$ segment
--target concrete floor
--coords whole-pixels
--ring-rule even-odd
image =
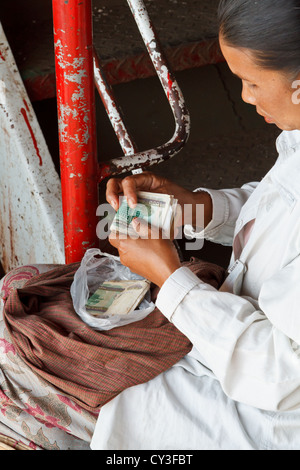
[[[0,13],[0,20],[3,26],[9,42],[14,51],[16,60],[21,73],[24,79],[47,74],[54,71],[54,46],[52,8],[52,0],[12,0],[2,2]],[[216,11],[219,0],[143,0],[159,36],[161,44],[165,47],[189,43],[217,36],[216,27]],[[136,24],[126,0],[92,0],[92,10],[94,45],[102,61],[125,58],[143,52],[145,48]]]
[[[273,165],[277,157],[275,142],[280,132],[275,126],[267,125],[251,106],[244,103],[241,98],[241,81],[233,76],[225,63],[221,63],[176,73],[176,77],[183,92],[191,117],[192,124],[190,137],[184,149],[172,159],[148,169],[162,175],[191,190],[201,186],[217,189],[239,187],[248,181],[259,181]],[[115,85],[114,90],[125,116],[126,123],[140,150],[150,149],[168,141],[174,132],[174,120],[161,86],[157,78],[150,78],[123,84]],[[97,96],[97,116],[98,158],[102,161],[121,156],[122,151],[101,102]],[[56,111],[56,101],[51,99],[33,104],[58,171],[59,165]],[[230,249],[206,243],[200,253],[187,253],[186,256],[194,255],[227,266],[230,255]],[[99,187],[100,202],[105,202],[106,180]]]
[[[176,77],[183,92],[191,117],[191,132],[190,137],[184,149],[172,159],[162,164],[153,166],[150,170],[164,175],[190,189],[203,185],[214,188],[239,186],[251,180],[260,180],[274,163],[277,155],[275,141],[280,132],[274,125],[270,126],[256,113],[255,108],[244,103],[241,98],[241,82],[233,76],[225,63],[176,73]],[[168,141],[174,132],[174,122],[172,114],[160,84],[157,78],[148,78],[114,86],[115,93],[125,116],[125,121],[137,145],[139,150],[147,150]],[[106,161],[122,155],[122,151],[101,102],[97,96],[97,123],[98,155],[99,161]],[[58,148],[58,135],[56,109],[56,99],[32,103],[59,173]],[[104,193],[105,182],[99,192]]]
[[[238,187],[249,181],[259,181],[273,165],[277,157],[275,142],[281,130],[267,124],[256,112],[254,108],[244,103],[241,98],[241,81],[233,76],[225,63],[177,73],[176,77],[182,89],[191,117],[191,135],[184,149],[172,159],[149,169],[162,175],[191,190],[201,186],[216,189]],[[157,79],[153,78],[116,86],[115,91],[124,113],[129,128],[140,150],[149,149],[168,141],[174,131],[174,124],[168,103],[163,94]],[[99,159],[106,160],[121,155],[119,145],[103,112],[101,103],[97,103]],[[186,258],[193,254],[227,267],[232,250],[206,242],[200,253],[185,253]],[[105,181],[100,186],[100,201],[105,197]]]
[[[274,163],[276,157],[275,140],[280,131],[273,126],[268,126],[262,118],[256,113],[255,108],[244,103],[241,98],[241,82],[233,76],[225,63],[181,72],[176,74],[190,112],[192,125],[190,138],[185,148],[171,160],[157,166],[152,167],[153,171],[160,173],[191,189],[202,185],[215,188],[239,186],[250,180],[260,179]],[[151,148],[167,141],[174,131],[173,118],[156,79],[147,79],[116,87],[116,92],[131,130],[140,150]],[[119,151],[112,144],[112,136],[108,140],[104,125],[98,128],[100,150],[99,155],[104,159],[119,155]],[[101,139],[103,147],[101,151]]]

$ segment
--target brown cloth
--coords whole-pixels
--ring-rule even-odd
[[[22,289],[15,289],[9,294],[4,307],[4,318],[13,343],[19,355],[31,369],[87,410],[95,411],[128,387],[147,382],[176,363],[190,351],[192,346],[189,340],[168,321],[157,308],[143,320],[107,331],[95,331],[81,320],[74,310],[70,290],[75,272],[79,267],[79,263],[59,267],[30,279]],[[223,282],[225,274],[224,270],[214,265],[193,259],[187,266],[204,280],[217,287]]]

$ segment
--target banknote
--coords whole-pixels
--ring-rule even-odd
[[[116,315],[125,315],[135,310],[142,301],[150,288],[150,281],[143,279],[141,280],[107,281],[102,283],[96,291],[88,300],[86,304],[86,309],[91,316],[100,317],[106,317]]]
[[[173,222],[177,206],[177,200],[173,197],[175,196],[159,193],[144,192],[142,191],[137,193],[137,204],[135,208],[130,208],[125,197],[122,197],[119,209],[116,214],[110,228],[113,231],[128,235],[133,234],[133,230],[130,227],[131,222],[135,217],[143,220],[149,225],[153,227],[160,228],[165,231],[169,230]]]

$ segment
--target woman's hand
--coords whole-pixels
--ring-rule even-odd
[[[144,173],[129,176],[125,178],[113,178],[109,180],[107,184],[106,195],[107,202],[117,211],[120,204],[119,199],[120,195],[124,195],[127,199],[128,203],[131,208],[135,207],[137,203],[137,191],[145,191],[173,195],[178,201],[179,206],[181,209],[181,216],[178,226],[186,224],[190,224],[196,227],[198,225],[196,219],[197,215],[196,206],[198,204],[204,206],[204,215],[203,228],[209,223],[212,217],[212,202],[208,193],[201,192],[197,193],[188,190],[164,178],[149,172],[142,172]]]
[[[171,274],[177,270],[181,265],[177,251],[173,243],[169,240],[161,238],[161,232],[152,227],[151,228],[143,221],[138,219],[134,219],[131,224],[134,229],[137,236],[124,238],[124,236],[115,233],[111,233],[109,240],[112,245],[118,249],[121,263],[129,268],[133,272],[147,279],[159,287],[161,287]]]

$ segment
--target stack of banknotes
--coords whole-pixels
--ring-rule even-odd
[[[95,317],[108,318],[109,316],[120,315],[125,315],[135,310],[142,301],[150,288],[150,282],[147,280],[141,279],[143,280],[133,280],[109,281],[102,283],[93,295],[88,300],[86,304],[86,309],[88,313]]]
[[[137,193],[138,198],[136,208],[130,208],[125,197],[121,197],[120,206],[113,220],[110,228],[111,232],[116,232],[125,236],[124,237],[137,235],[130,224],[134,218],[139,218],[146,222],[149,227],[160,229],[167,237],[172,228],[176,214],[178,202],[173,196],[160,193],[142,192]],[[107,318],[113,315],[125,315],[135,310],[142,301],[150,288],[150,282],[147,280],[124,280],[120,281],[109,281],[102,283],[96,291],[88,300],[86,304],[86,311],[93,316],[101,318]]]
[[[125,197],[121,198],[120,206],[115,216],[110,228],[111,231],[130,236],[135,235],[133,230],[130,224],[134,218],[138,218],[144,220],[150,227],[154,227],[162,230],[163,233],[169,233],[171,229],[175,219],[178,202],[174,197],[175,196],[159,193],[144,192],[142,191],[137,193],[138,199],[137,204],[135,208],[130,208]]]

